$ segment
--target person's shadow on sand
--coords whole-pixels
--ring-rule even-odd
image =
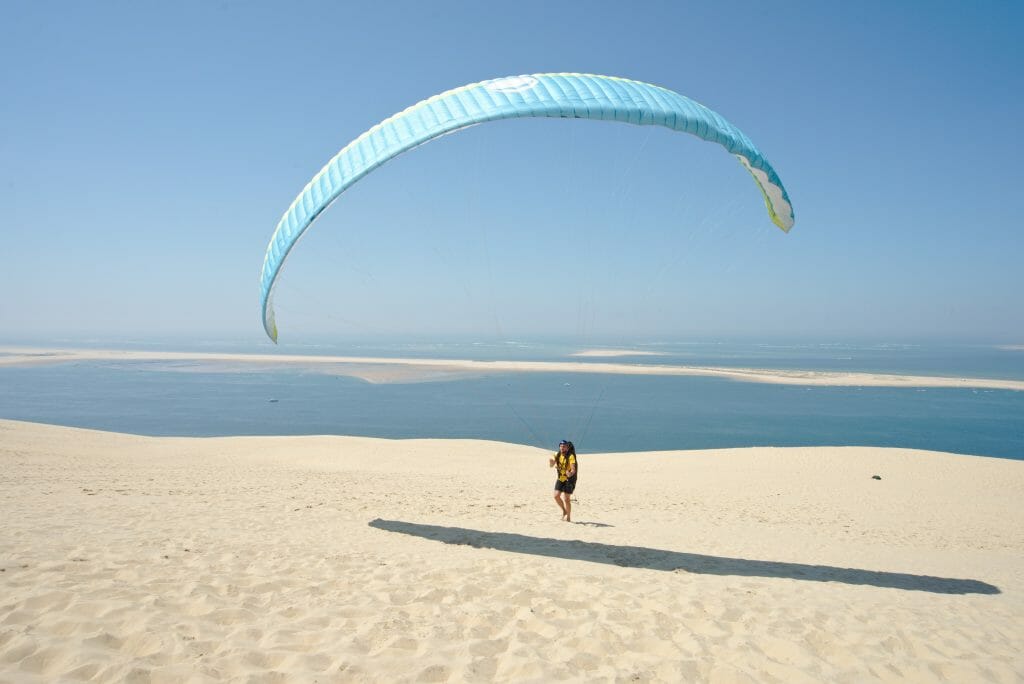
[[[999,587],[977,580],[949,578],[817,565],[713,556],[633,546],[610,545],[601,543],[528,536],[514,533],[493,532],[390,520],[376,519],[367,524],[373,528],[430,539],[446,543],[542,556],[579,560],[636,568],[702,574],[795,579],[807,581],[831,582],[947,594],[1001,594]]]

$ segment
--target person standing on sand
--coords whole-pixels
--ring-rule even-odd
[[[558,475],[554,489],[554,498],[556,503],[562,511],[562,519],[571,523],[571,496],[575,488],[577,480],[577,462],[575,448],[572,442],[563,440],[559,444],[559,450],[549,461],[549,467],[555,467]]]

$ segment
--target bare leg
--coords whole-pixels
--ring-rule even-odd
[[[565,513],[564,518],[566,522],[571,522],[571,495],[568,493],[563,493],[563,497],[564,501],[563,508]]]
[[[568,514],[564,505],[561,499],[561,492],[555,489],[554,495],[554,499],[556,503],[562,511],[562,518],[565,519]]]

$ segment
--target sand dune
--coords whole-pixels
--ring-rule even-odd
[[[159,439],[0,421],[0,681],[312,682],[385,681],[600,681],[837,682],[892,681],[1020,682],[1024,675],[1024,462],[877,448],[752,449],[644,454],[582,454],[574,524],[563,523],[551,498],[547,453],[534,448],[477,441],[399,441],[337,437]]]

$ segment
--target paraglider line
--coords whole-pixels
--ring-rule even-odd
[[[580,434],[579,438],[581,441],[585,438],[589,431],[590,426],[598,406],[602,400],[608,384],[602,386],[601,391],[592,406],[590,414]]]
[[[547,442],[539,437],[529,424],[519,413],[510,402],[506,400],[505,404],[509,409],[524,426],[535,440],[534,444],[543,447]]]

